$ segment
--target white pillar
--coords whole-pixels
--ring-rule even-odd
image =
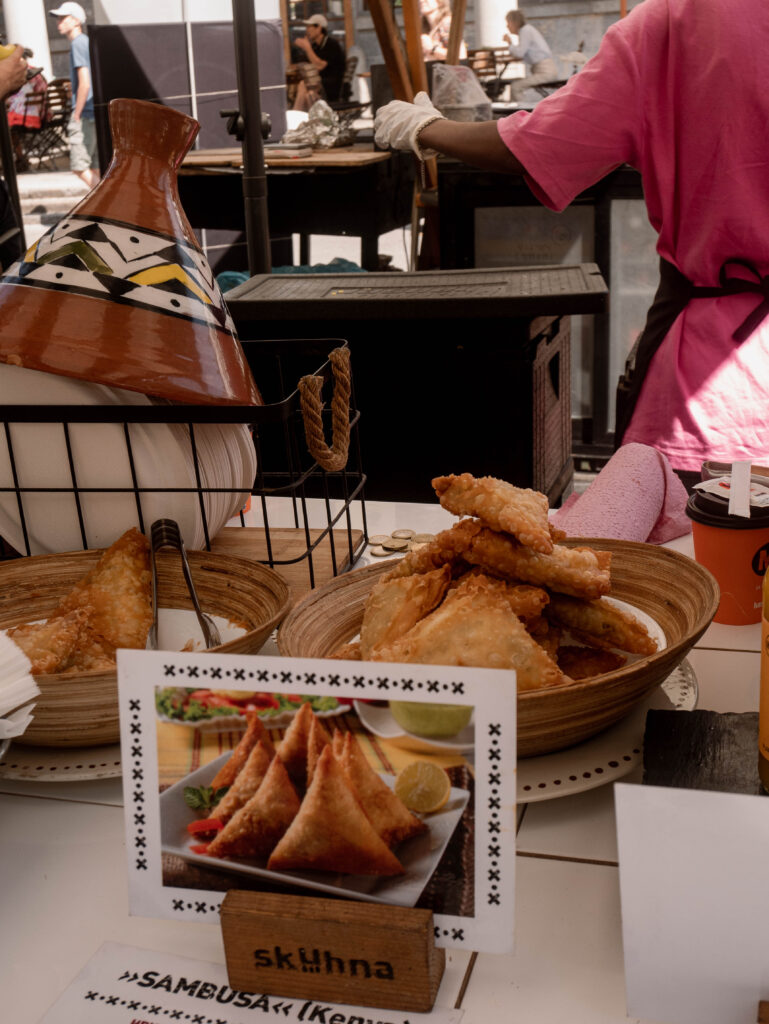
[[[487,47],[499,47],[504,45],[503,36],[506,31],[505,15],[510,10],[519,7],[517,0],[476,0],[475,7],[475,30],[476,48]]]
[[[55,22],[53,18],[47,15],[42,0],[3,0],[3,10],[6,29],[6,38],[8,43],[15,43],[33,50],[34,56],[29,63],[36,67],[42,67],[46,79],[50,80],[53,76],[48,34],[48,24],[46,19]]]

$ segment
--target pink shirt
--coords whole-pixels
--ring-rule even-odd
[[[720,266],[727,258],[740,257],[753,263],[761,275],[769,273],[769,90],[766,86],[769,55],[769,3],[765,0],[645,0],[607,31],[599,51],[568,84],[529,113],[519,112],[498,122],[500,137],[527,170],[526,180],[534,193],[548,208],[561,211],[582,191],[625,162],[641,171],[649,220],[658,233],[657,251],[697,285],[717,285]],[[761,299],[757,294],[693,299],[676,321],[653,360],[625,439],[652,445],[665,453],[676,469],[699,470],[702,460],[765,459],[769,456],[769,316],[740,347],[731,338],[732,332]]]

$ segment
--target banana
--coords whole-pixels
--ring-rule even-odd
[[[17,46],[9,44],[7,45],[0,45],[0,60],[5,59],[15,52]]]

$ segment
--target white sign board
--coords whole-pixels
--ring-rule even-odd
[[[769,999],[769,799],[756,796],[617,783],[615,791],[628,1015],[674,1024],[747,1024],[756,1020],[759,1000]]]

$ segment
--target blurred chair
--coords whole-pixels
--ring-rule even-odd
[[[71,87],[68,79],[57,78],[48,83],[45,93],[39,94],[42,98],[39,129],[30,129],[24,141],[24,155],[28,165],[35,159],[39,169],[57,170],[56,161],[58,157],[67,155],[69,149],[66,132],[71,110]]]
[[[356,55],[350,55],[346,59],[339,100],[330,104],[333,108],[336,103],[346,103],[350,101],[352,97],[352,90],[354,77],[360,58]]]

